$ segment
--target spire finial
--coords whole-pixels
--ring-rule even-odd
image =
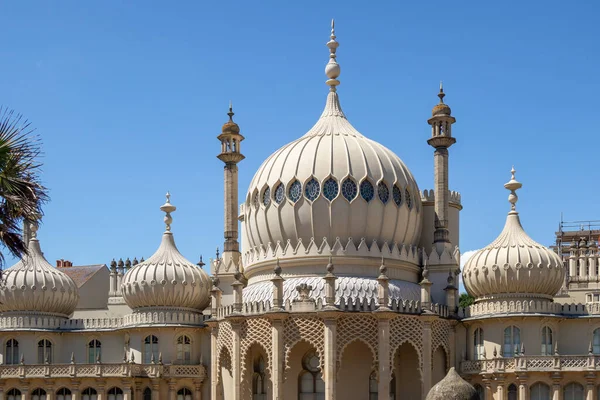
[[[516,213],[516,204],[518,200],[518,195],[517,197],[516,191],[522,187],[522,184],[515,179],[515,175],[516,171],[513,166],[511,170],[511,180],[503,185],[504,187],[512,192],[508,195],[508,200],[511,204],[511,213]]]
[[[445,94],[443,88],[443,83],[444,82],[440,81],[440,84],[438,96],[440,99],[440,103],[443,104],[443,99],[445,96]]]
[[[165,212],[166,214],[164,218],[164,221],[166,225],[166,231],[170,233],[172,220],[171,213],[175,211],[176,207],[171,204],[170,201],[171,194],[168,191],[166,194],[166,202],[160,207],[161,211]]]
[[[336,92],[336,86],[341,83],[337,80],[340,74],[340,67],[336,60],[336,51],[339,44],[336,40],[334,19],[332,19],[331,26],[331,31],[330,40],[327,44],[327,46],[330,50],[330,57],[329,61],[326,66],[325,71],[326,74],[329,79],[325,82],[330,86],[330,91]]]
[[[230,99],[229,106],[229,112],[227,114],[229,117],[229,121],[232,122],[233,122],[233,116],[235,115],[232,109],[232,102]]]

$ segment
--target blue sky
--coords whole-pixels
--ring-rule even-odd
[[[600,3],[591,1],[567,2],[358,2],[228,2],[74,1],[51,2],[15,1],[1,3],[0,46],[0,104],[24,113],[44,139],[43,180],[52,195],[39,235],[48,260],[66,258],[77,264],[109,263],[112,258],[150,256],[157,247],[164,228],[159,208],[168,189],[177,208],[173,226],[179,248],[192,261],[213,256],[216,245],[222,245],[222,163],[215,157],[220,148],[217,139],[231,99],[245,139],[243,151],[247,158],[240,165],[240,199],[259,164],[274,150],[305,133],[320,115],[327,92],[325,72],[330,18],[335,17],[341,72],[339,92],[344,109],[356,129],[394,150],[413,172],[421,189],[432,188],[432,149],[425,143],[430,133],[427,123],[441,79],[457,122],[453,132],[459,142],[450,149],[451,189],[462,192],[461,248],[464,252],[485,246],[501,231],[509,206],[504,185],[513,164],[523,185],[518,206],[525,229],[536,241],[550,245],[562,211],[567,219],[599,219],[596,132],[600,86],[597,72],[600,59],[596,27]]]

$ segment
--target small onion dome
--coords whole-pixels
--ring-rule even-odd
[[[451,114],[451,109],[448,105],[443,102],[443,98],[445,97],[445,93],[444,93],[442,84],[440,82],[440,93],[439,91],[438,96],[440,99],[440,103],[439,103],[433,107],[432,112],[432,116],[436,116],[445,115],[450,116]]]
[[[28,245],[28,254],[16,264],[4,272],[3,281],[0,290],[0,312],[5,313],[47,314],[63,317],[68,317],[74,312],[79,300],[79,295],[77,286],[71,277],[55,268],[44,258],[37,235],[38,225],[31,224],[31,238]]]
[[[167,201],[160,209],[166,213],[165,219],[166,227],[159,248],[150,258],[138,264],[124,276],[122,286],[122,293],[127,304],[134,310],[145,310],[149,308],[157,308],[178,309],[199,312],[206,308],[210,302],[209,292],[211,287],[209,276],[198,266],[184,258],[177,249],[170,227],[172,220],[170,213],[177,208],[169,203],[170,196],[167,192]]]
[[[238,134],[240,133],[240,129],[237,123],[234,122],[233,119],[234,114],[232,110],[232,105],[230,102],[229,113],[228,111],[229,120],[222,127],[222,134]]]
[[[512,178],[504,187],[511,191],[509,198],[511,205],[511,210],[508,214],[505,227],[496,240],[470,257],[463,270],[463,277],[466,290],[479,301],[489,299],[512,298],[539,298],[551,300],[554,295],[559,291],[564,281],[565,271],[561,257],[550,249],[534,241],[527,235],[522,226],[515,205],[518,199],[515,191],[523,185],[514,179],[514,169],[512,169]]]
[[[460,375],[456,372],[454,367],[452,367],[444,378],[434,386],[430,390],[426,397],[426,400],[479,400],[479,397],[475,388],[470,384],[460,377]]]

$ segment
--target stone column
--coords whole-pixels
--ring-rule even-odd
[[[561,384],[560,385],[561,379],[561,375],[557,373],[553,373],[555,374],[552,374],[552,395],[551,399],[554,400],[563,400]]]
[[[272,364],[271,368],[272,372],[272,400],[283,400],[283,377],[285,357],[284,356],[283,323],[283,318],[278,315],[271,320],[272,330]]]
[[[219,374],[218,367],[218,359],[220,355],[217,352],[218,330],[218,326],[215,321],[210,323],[211,329],[211,354],[210,375],[211,395],[211,399],[216,400],[218,395],[218,378]],[[215,317],[213,314],[213,318]]]
[[[168,383],[168,400],[176,400],[176,382],[174,379],[170,379]]]
[[[124,383],[123,387],[123,391],[124,395],[123,396],[123,400],[132,400],[132,388],[128,384]]]
[[[194,387],[193,400],[202,400],[202,382],[200,381],[194,381]]]
[[[0,386],[0,400],[5,400],[4,386]]]
[[[390,400],[391,366],[390,332],[390,320],[394,314],[387,312],[376,313],[374,314],[379,318],[378,323],[378,358],[379,364],[378,375],[379,379],[378,384],[378,400]]]
[[[336,338],[337,321],[334,312],[333,312],[328,315],[324,316],[324,365],[325,395],[324,400],[336,400],[336,352],[336,345],[337,347]]]
[[[497,380],[496,391],[496,395],[495,399],[498,399],[505,400],[506,384],[504,380],[504,377],[498,377]]]
[[[588,400],[596,400],[596,393],[595,378],[595,374],[591,373],[593,374],[586,375],[586,392],[585,399]]]
[[[22,400],[31,400],[31,396],[30,389],[29,387],[21,387],[20,389],[22,396]]]
[[[240,335],[241,321],[231,320],[232,330],[232,375],[233,381],[232,400],[241,400],[241,366],[240,343]]]
[[[54,400],[55,396],[54,390],[55,390],[54,386],[50,385],[49,385],[45,387],[46,395],[46,400]],[[128,399],[123,399],[126,400]]]
[[[105,400],[107,399],[106,394],[106,390],[105,383],[103,382],[101,382],[97,384],[97,391],[98,395],[97,400]]]
[[[460,366],[457,362],[456,357],[456,321],[450,321],[449,338],[448,337],[449,345],[449,355],[450,361],[449,365],[452,367],[453,365],[458,371]],[[467,341],[467,345],[471,342]]]
[[[423,326],[423,352],[422,357],[423,363],[422,380],[423,384],[422,389],[422,398],[424,399],[429,392],[431,388],[432,384],[432,322],[434,318],[430,316],[425,318]]]
[[[152,379],[151,385],[152,383],[152,400],[161,400],[160,397],[160,381],[157,379],[153,380]]]
[[[528,387],[526,383],[528,377],[524,376],[518,376],[518,400],[527,400],[528,398]]]
[[[71,400],[80,400],[80,382],[78,381],[72,380],[71,383]],[[0,400],[4,400],[2,399],[0,399]]]

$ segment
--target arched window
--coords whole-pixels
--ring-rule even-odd
[[[48,363],[48,364],[52,363],[52,343],[47,339],[43,339],[38,342],[38,363],[41,364]]]
[[[515,326],[510,326],[504,329],[504,338],[503,357],[513,357],[519,353],[521,341],[520,340],[520,329]]]
[[[390,386],[390,400],[395,400],[396,390],[396,382],[395,373],[392,373],[391,377]]]
[[[21,393],[18,389],[14,388],[7,392],[7,400],[21,400]]]
[[[144,344],[143,363],[148,364],[154,361],[155,363],[158,359],[158,338],[153,335],[148,335],[144,340]]]
[[[6,343],[5,348],[5,364],[10,365],[18,364],[20,362],[19,357],[19,344],[17,340],[13,339],[9,339]]]
[[[72,398],[72,396],[71,391],[67,388],[60,388],[56,393],[56,400],[71,400]]]
[[[483,356],[484,352],[484,333],[482,328],[477,328],[474,333],[474,356],[476,360],[480,360],[484,358]]]
[[[40,388],[36,388],[38,389],[33,390],[31,394],[31,400],[46,400],[46,391]]]
[[[254,371],[253,375],[252,390],[253,395],[252,398],[254,400],[266,400],[265,374],[265,365],[263,357],[260,356],[254,360],[253,371]]]
[[[100,341],[93,339],[95,340],[91,340],[88,344],[88,363],[92,364],[100,361],[101,359],[101,343]]]
[[[574,382],[565,386],[563,390],[563,400],[584,400],[584,387],[578,383]]]
[[[143,400],[152,400],[152,390],[148,387],[146,387],[143,392]]]
[[[542,340],[541,355],[545,355],[548,356],[553,354],[553,340],[552,331],[550,327],[546,326],[542,328]]]
[[[121,389],[117,387],[113,387],[108,391],[108,395],[107,400],[123,400],[123,398],[124,398],[122,389]]]
[[[530,391],[530,400],[549,400],[551,399],[550,394],[550,387],[542,382],[538,382],[531,386]]]
[[[518,393],[517,386],[514,384],[510,384],[512,385],[509,385],[507,393],[508,395],[508,400],[517,400],[518,398]]]
[[[300,373],[299,378],[299,393],[298,400],[320,400],[324,398],[325,385],[322,377],[319,358],[314,351],[309,351],[304,355],[302,362],[303,369]]]
[[[600,328],[596,329],[595,329],[593,333],[593,354],[600,354]]]
[[[476,384],[474,387],[478,395],[479,399],[480,400],[485,400],[485,391],[482,385]]]
[[[98,396],[96,390],[92,388],[86,388],[82,393],[82,400],[97,400]]]
[[[191,364],[191,341],[190,337],[186,335],[182,335],[177,338],[177,362],[181,364]]]
[[[192,400],[192,393],[189,389],[185,388],[181,388],[177,393],[177,400]]]
[[[369,400],[377,400],[378,398],[378,384],[377,375],[375,371],[374,371],[370,374],[369,379]]]

